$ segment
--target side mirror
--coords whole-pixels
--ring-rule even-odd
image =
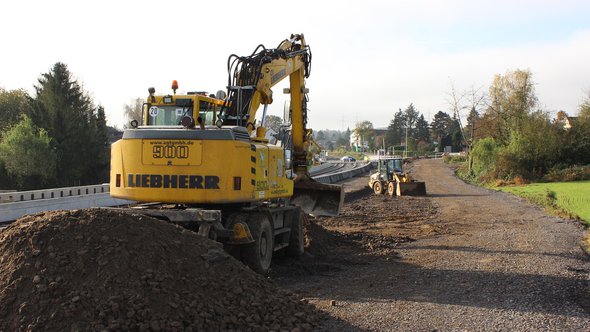
[[[283,113],[283,124],[288,126],[289,125],[291,124],[291,116],[290,101],[285,101]]]
[[[285,164],[285,168],[287,169],[291,169],[292,167],[292,161],[291,154],[291,150],[287,149],[284,150]]]

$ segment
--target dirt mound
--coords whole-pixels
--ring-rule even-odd
[[[178,331],[251,330],[313,330],[323,317],[310,305],[279,289],[271,282],[252,271],[223,251],[220,244],[201,237],[190,231],[152,218],[99,209],[51,212],[23,218],[0,232],[0,331],[35,330],[75,331],[94,330]]]

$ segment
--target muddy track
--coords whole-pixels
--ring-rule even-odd
[[[422,198],[374,196],[368,191],[357,191],[347,203],[340,217],[311,219],[308,225],[308,253],[298,261],[277,259],[271,278],[278,284],[303,296],[320,309],[331,314],[334,320],[324,323],[327,330],[436,331],[586,331],[590,325],[590,261],[578,245],[584,231],[578,222],[545,215],[542,210],[516,197],[468,185],[457,179],[450,168],[439,160],[420,160],[411,165],[414,177],[426,182],[429,196]],[[351,182],[348,186],[362,188],[367,179],[357,179],[357,183]]]

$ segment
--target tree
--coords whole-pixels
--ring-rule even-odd
[[[315,139],[317,142],[324,141],[326,139],[326,135],[324,131],[320,130],[316,133],[315,138]]]
[[[416,150],[416,135],[417,137],[416,128],[416,124],[419,118],[419,113],[414,106],[412,102],[404,111],[404,118],[405,122],[403,125],[404,131],[403,136],[407,151],[411,151]]]
[[[558,158],[560,145],[560,133],[557,129],[558,127],[552,125],[547,113],[537,111],[524,117],[522,122],[518,131],[513,130],[510,134],[508,143],[501,149],[498,160],[495,166],[495,177],[502,179],[511,179],[518,176],[528,179],[534,179],[539,178],[554,165]]]
[[[461,125],[459,118],[453,115],[449,125],[449,134],[447,137],[448,141],[448,145],[452,146],[452,151],[461,151],[463,147],[464,139],[463,131]]]
[[[421,141],[426,143],[430,142],[430,138],[429,125],[422,114],[421,113],[416,122],[416,132],[414,137],[417,141]]]
[[[408,137],[415,137],[415,133],[416,123],[418,121],[419,115],[420,114],[416,109],[412,102],[404,111],[404,117],[406,121],[405,126],[406,127],[407,125],[408,133]]]
[[[473,144],[473,140],[477,137],[478,132],[478,123],[480,118],[480,114],[484,113],[487,102],[487,95],[483,92],[481,88],[476,89],[472,87],[471,90],[464,93],[464,100],[466,101],[463,107],[464,108],[469,110],[467,121],[467,126],[464,127],[464,134],[470,150]]]
[[[58,184],[63,186],[85,184],[92,184],[96,179],[92,174],[97,174],[99,161],[96,151],[102,151],[104,143],[98,130],[106,132],[106,128],[99,127],[96,110],[89,96],[83,91],[82,87],[72,76],[65,64],[57,62],[48,73],[42,74],[38,81],[39,85],[35,86],[36,92],[36,104],[37,110],[33,119],[34,123],[41,128],[45,128],[52,139],[51,143],[55,150],[57,157],[57,163],[56,168],[58,176]]]
[[[435,137],[438,144],[437,148],[438,152],[441,152],[443,147],[444,147],[443,143],[443,139],[447,137],[450,133],[451,122],[452,120],[450,116],[446,112],[438,111],[435,115],[431,123],[431,128],[433,136]]]
[[[465,136],[467,143],[468,141],[469,146],[472,146],[473,141],[476,136],[475,135],[475,130],[479,121],[479,114],[476,110],[475,108],[471,108],[471,109],[467,118],[467,124],[464,129]]]
[[[283,123],[283,119],[281,117],[272,115],[268,115],[266,116],[265,127],[267,129],[272,129],[275,133],[279,133],[280,129],[280,127]]]
[[[27,115],[23,115],[22,120],[3,135],[2,143],[0,143],[0,158],[8,175],[15,178],[20,190],[33,189],[43,187],[54,182],[56,174],[56,155],[51,146],[51,139],[48,134],[44,129],[38,129]]]
[[[90,129],[94,144],[89,145],[88,148],[91,155],[94,156],[94,162],[90,164],[86,171],[85,178],[92,183],[101,183],[108,182],[109,178],[108,169],[109,171],[110,155],[109,135],[104,108],[103,106],[99,105],[90,120]]]
[[[581,104],[580,103],[579,110],[579,117],[583,120],[590,120],[590,91],[589,91],[587,96]]]
[[[485,182],[491,178],[498,158],[498,150],[500,149],[495,139],[491,137],[486,137],[475,142],[472,150],[469,155],[472,159],[472,164],[471,171],[480,181]]]
[[[338,133],[336,140],[335,145],[336,148],[341,148],[350,149],[350,141],[351,131],[349,127],[345,132]]]
[[[449,94],[449,99],[448,101],[452,115],[452,120],[450,128],[450,137],[451,135],[450,144],[444,144],[447,145],[451,145],[454,151],[460,151],[462,147],[462,143],[465,139],[465,135],[463,130],[463,126],[461,122],[461,118],[460,113],[465,107],[463,104],[465,98],[465,94],[458,94],[455,89],[453,84],[451,84],[451,91]]]
[[[18,123],[22,114],[30,115],[33,111],[32,100],[26,91],[22,89],[12,90],[7,91],[1,88],[0,89],[0,132],[4,132]]]
[[[404,125],[406,122],[404,114],[400,108],[399,111],[394,114],[394,118],[391,121],[387,129],[385,137],[386,143],[389,147],[390,146],[400,145],[403,137],[405,136],[404,129]]]
[[[361,150],[367,147],[371,150],[374,146],[374,131],[373,124],[369,121],[363,121],[359,123],[358,122],[354,130],[355,135],[359,138]]]
[[[527,70],[508,71],[505,75],[496,75],[489,90],[490,104],[486,112],[491,129],[491,134],[503,143],[507,142],[511,133],[521,131],[528,115],[533,111],[537,104],[537,98],[535,94],[534,85],[531,72]]]
[[[569,165],[585,165],[590,164],[590,93],[588,93],[588,97],[579,105],[579,114],[578,119],[571,128],[567,130],[563,130],[562,139],[560,147],[560,162]],[[566,112],[560,112],[561,114],[558,113],[558,118],[567,116]],[[562,123],[557,123],[555,124],[558,128],[563,129]]]
[[[140,98],[136,98],[132,100],[130,104],[125,104],[124,107],[124,113],[126,120],[126,124],[125,122],[124,128],[128,128],[128,123],[133,120],[137,120],[140,124],[143,116],[143,109],[144,99]]]

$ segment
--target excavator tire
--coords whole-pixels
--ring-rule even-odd
[[[297,208],[294,213],[291,223],[291,230],[289,240],[289,244],[287,248],[286,252],[288,256],[296,257],[302,255],[304,252],[304,231],[305,215],[303,211],[299,208]]]
[[[375,194],[379,195],[383,194],[384,190],[383,185],[380,181],[375,181],[373,185],[373,190]]]
[[[273,236],[271,224],[267,216],[263,214],[252,214],[250,220],[247,222],[255,242],[253,243],[245,245],[242,251],[242,260],[254,271],[265,276],[268,272],[271,264],[274,246],[274,236]]]

